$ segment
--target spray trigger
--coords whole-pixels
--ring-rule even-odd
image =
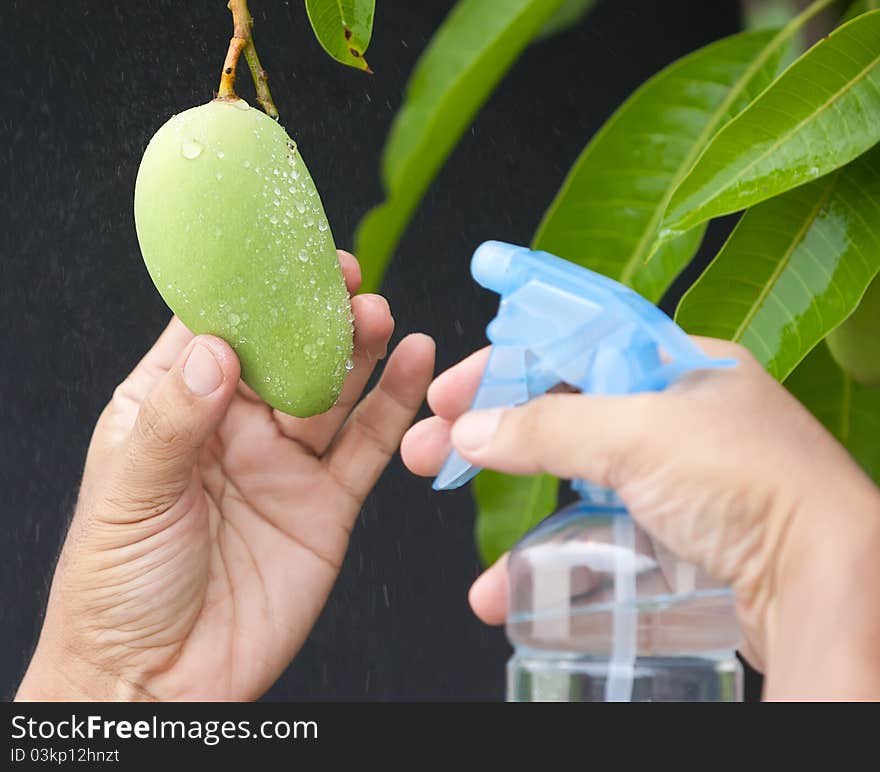
[[[666,314],[636,292],[611,279],[553,255],[497,241],[488,241],[479,246],[472,257],[471,272],[477,283],[501,295],[498,313],[486,329],[492,345],[489,359],[472,406],[473,410],[521,405],[563,383],[585,393],[617,395],[648,391],[659,391],[693,370],[734,366],[736,360],[716,359],[706,356]],[[480,470],[452,451],[432,486],[438,490],[454,489],[469,482]]]

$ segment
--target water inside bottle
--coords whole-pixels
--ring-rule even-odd
[[[694,566],[678,558],[633,524],[631,544],[619,544],[619,518],[629,518],[624,508],[580,502],[547,520],[513,550],[509,562],[510,600],[506,634],[516,651],[508,666],[508,698],[515,701],[557,700],[584,701],[615,699],[644,700],[728,701],[742,699],[742,673],[734,652],[740,637],[731,591]],[[614,584],[622,571],[631,578],[627,602],[621,603],[620,587]],[[623,691],[608,683],[612,672],[620,677],[620,667],[626,668]],[[621,630],[631,639],[620,641]],[[621,661],[621,651],[630,652]]]

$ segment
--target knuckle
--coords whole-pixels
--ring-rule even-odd
[[[125,482],[119,482],[108,489],[105,493],[103,499],[103,506],[107,508],[107,516],[114,522],[127,522],[131,523],[154,518],[166,512],[169,508],[172,502],[158,490],[147,489],[143,487]]]
[[[395,443],[388,438],[381,428],[365,411],[357,410],[353,415],[353,420],[358,430],[367,443],[378,449],[381,454],[388,457],[392,456],[395,452],[397,448]]]
[[[627,476],[626,472],[630,465],[639,454],[650,450],[657,437],[669,436],[670,432],[666,425],[667,418],[673,418],[669,413],[669,408],[660,403],[661,397],[656,393],[646,392],[626,396],[626,410],[620,412],[613,424],[604,428],[608,435],[601,444],[605,451],[597,466],[603,482],[615,487],[619,481]]]
[[[534,429],[538,430],[549,424],[563,424],[567,425],[578,424],[580,412],[579,406],[583,397],[578,393],[562,393],[558,394],[548,394],[535,401],[533,404],[536,410],[535,424]]]
[[[138,388],[136,380],[132,374],[116,386],[112,394],[111,399],[106,409],[117,412],[122,412],[133,407],[138,407],[143,399],[142,389]]]
[[[122,403],[130,399],[129,392],[129,385],[127,380],[118,384],[113,391],[108,407]]]
[[[516,420],[513,427],[512,438],[523,457],[533,460],[535,465],[542,471],[547,471],[548,466],[567,466],[572,460],[572,447],[577,444],[579,433],[579,422],[577,418],[577,401],[581,396],[574,394],[549,394],[535,400],[514,413]]]
[[[148,398],[142,405],[136,426],[141,439],[150,447],[158,449],[166,448],[175,444],[181,439],[185,437],[185,432],[172,417],[169,410],[164,406],[158,403],[154,399]]]
[[[519,410],[508,412],[504,419],[509,417],[513,419],[509,423],[509,430],[515,440],[529,438],[533,441],[539,441],[542,435],[541,430],[545,428],[550,412],[547,403],[548,397],[542,397],[528,404]]]

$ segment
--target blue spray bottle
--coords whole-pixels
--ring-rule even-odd
[[[544,521],[513,548],[508,564],[509,592],[507,635],[515,651],[508,664],[508,701],[741,701],[743,674],[735,655],[739,634],[731,591],[657,543],[633,521],[615,492],[578,479],[571,483],[580,500]],[[734,361],[708,359],[669,317],[632,290],[612,280],[547,253],[494,241],[482,244],[473,255],[471,273],[478,283],[502,296],[497,316],[486,329],[493,348],[472,409],[518,406],[562,383],[592,394],[623,394],[662,389],[692,370],[732,366]],[[453,451],[435,479],[435,490],[458,488],[480,472]]]

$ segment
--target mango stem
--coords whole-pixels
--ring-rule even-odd
[[[254,45],[252,33],[253,19],[248,9],[247,0],[229,0],[227,7],[232,12],[234,29],[223,66],[217,98],[221,100],[234,100],[239,98],[236,94],[234,88],[237,66],[243,51],[256,88],[257,100],[267,114],[272,118],[277,120],[279,116],[268,87],[268,74],[261,64]]]

